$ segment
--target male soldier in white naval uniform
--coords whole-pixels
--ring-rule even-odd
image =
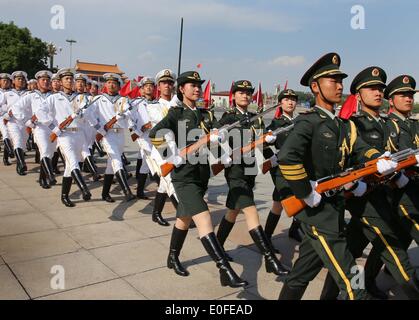
[[[3,122],[4,117],[7,112],[7,107],[5,97],[5,93],[10,90],[11,84],[12,79],[10,74],[6,73],[0,73],[0,91],[2,94],[2,99],[0,99],[0,131],[2,135],[4,147],[3,160],[3,164],[6,166],[12,165],[9,161],[9,157],[14,159],[13,147],[11,142],[9,133],[7,129],[7,125]]]
[[[27,127],[32,129],[35,143],[37,144],[40,156],[40,162],[41,166],[40,170],[39,183],[41,187],[46,189],[57,183],[56,182],[53,171],[51,159],[56,149],[56,142],[51,142],[50,139],[51,129],[37,121],[36,113],[50,94],[50,90],[49,90],[52,73],[47,70],[43,70],[36,73],[35,76],[37,80],[37,89],[21,98],[17,103],[12,106],[12,111],[15,118],[22,122],[24,122]]]
[[[108,156],[107,165],[105,173],[104,182],[102,193],[102,199],[107,202],[114,202],[109,193],[114,173],[125,195],[126,201],[131,201],[135,198],[130,189],[127,179],[127,173],[124,168],[121,157],[124,146],[124,133],[132,124],[130,112],[131,107],[127,98],[123,97],[118,94],[122,80],[119,75],[112,73],[102,75],[106,82],[106,87],[109,94],[103,94],[95,97],[96,101],[88,112],[90,115],[89,120],[98,132],[96,140],[101,140],[104,149]],[[111,120],[116,120],[111,127],[110,124]]]
[[[63,91],[50,95],[46,100],[44,104],[45,108],[40,108],[36,114],[39,123],[48,126],[57,137],[57,142],[62,154],[65,159],[65,171],[63,177],[61,197],[62,203],[68,207],[74,207],[75,205],[69,197],[73,177],[82,193],[83,198],[86,202],[91,199],[91,195],[81,174],[79,164],[81,157],[82,144],[80,143],[84,138],[82,127],[79,121],[81,113],[75,104],[72,104],[73,100],[77,98],[77,94],[73,92],[74,72],[70,69],[61,69],[58,73],[62,83]],[[66,126],[63,125],[64,121],[70,119],[70,116],[73,120]]]
[[[11,108],[19,99],[29,93],[26,89],[27,77],[26,72],[22,71],[16,71],[12,73],[12,78],[14,89],[9,90],[5,93],[6,105],[7,112],[4,116],[4,120],[6,120],[7,124],[7,129],[13,144],[14,152],[16,157],[17,163],[16,170],[19,175],[26,175],[27,168],[25,160],[24,151],[26,148],[26,142],[28,138],[28,134],[25,128],[25,124],[13,117],[13,112],[12,114]]]

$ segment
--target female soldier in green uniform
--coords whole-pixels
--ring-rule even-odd
[[[240,211],[244,212],[249,232],[253,240],[265,258],[266,271],[269,273],[273,272],[277,275],[286,275],[288,271],[279,261],[276,257],[269,240],[260,224],[259,217],[255,204],[253,190],[256,174],[251,174],[250,169],[254,164],[248,164],[249,161],[242,156],[240,161],[234,161],[230,166],[225,168],[225,176],[229,189],[226,205],[228,209],[219,226],[217,237],[221,244],[223,245],[231,230]],[[232,91],[235,108],[230,112],[225,113],[222,117],[219,122],[221,126],[230,124],[247,117],[249,119],[254,115],[246,111],[250,103],[254,89],[249,81],[244,80],[234,82]],[[232,133],[238,133],[239,137],[231,142],[240,141],[242,147],[250,143],[255,140],[257,134],[263,133],[264,127],[263,119],[259,118],[255,121],[251,122],[247,122],[238,129],[234,129],[230,133],[230,138],[236,138]],[[265,143],[273,143],[276,138],[272,135],[265,138]]]
[[[214,233],[211,218],[207,204],[203,198],[207,189],[210,172],[208,161],[191,157],[183,159],[177,154],[178,149],[195,142],[193,133],[199,130],[198,136],[204,130],[207,134],[214,126],[216,121],[210,111],[196,108],[196,102],[201,94],[201,86],[203,82],[197,72],[190,71],[180,74],[177,80],[177,96],[182,103],[179,107],[174,107],[170,109],[166,117],[161,120],[150,132],[149,136],[154,139],[158,131],[162,129],[170,129],[173,133],[173,141],[168,141],[170,150],[174,153],[169,161],[176,166],[171,175],[173,184],[179,201],[176,213],[177,219],[172,234],[167,264],[168,268],[173,268],[178,275],[185,276],[189,274],[180,263],[178,257],[192,219],[196,224],[201,241],[205,249],[214,261],[219,269],[221,285],[235,287],[247,286],[247,282],[241,279],[230,266],[225,254]],[[219,132],[219,136],[212,134],[211,141],[217,141],[223,133]]]

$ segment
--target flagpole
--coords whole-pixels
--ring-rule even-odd
[[[179,47],[178,67],[178,75],[180,74],[181,64],[182,47],[183,31],[183,16],[181,19],[180,40]]]

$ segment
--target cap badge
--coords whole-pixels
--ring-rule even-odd
[[[376,68],[375,67],[372,71],[372,76],[376,77],[380,76],[378,75],[380,74],[378,69]]]

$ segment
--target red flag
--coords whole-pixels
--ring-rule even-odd
[[[156,100],[160,98],[160,95],[161,93],[158,87],[159,86],[155,86],[154,93],[154,97]]]
[[[258,111],[262,110],[263,108],[263,97],[261,85],[261,82],[259,82],[258,90],[256,94],[256,98],[255,100],[258,107]]]
[[[101,93],[105,93],[108,94],[108,91],[105,83],[104,85],[100,91]]]
[[[204,90],[203,97],[204,102],[206,110],[207,109],[208,109],[211,102],[211,80],[209,80]]]
[[[355,95],[351,94],[352,95],[349,95],[343,104],[339,112],[339,117],[343,119],[349,119],[357,110],[358,103]]]
[[[137,79],[138,84],[144,76],[138,76]]]
[[[122,96],[126,96],[130,94],[128,93],[130,93],[132,89],[131,88],[131,82],[129,79],[122,87],[119,92],[119,94]]]
[[[288,80],[286,80],[286,83],[284,87],[284,90],[286,90],[288,85]]]
[[[128,95],[131,99],[134,99],[141,96],[141,94],[138,86],[136,85],[134,88]]]
[[[232,82],[229,94],[229,104],[230,108],[232,107],[233,103],[233,95],[232,90],[234,85],[234,81],[232,81]]]

